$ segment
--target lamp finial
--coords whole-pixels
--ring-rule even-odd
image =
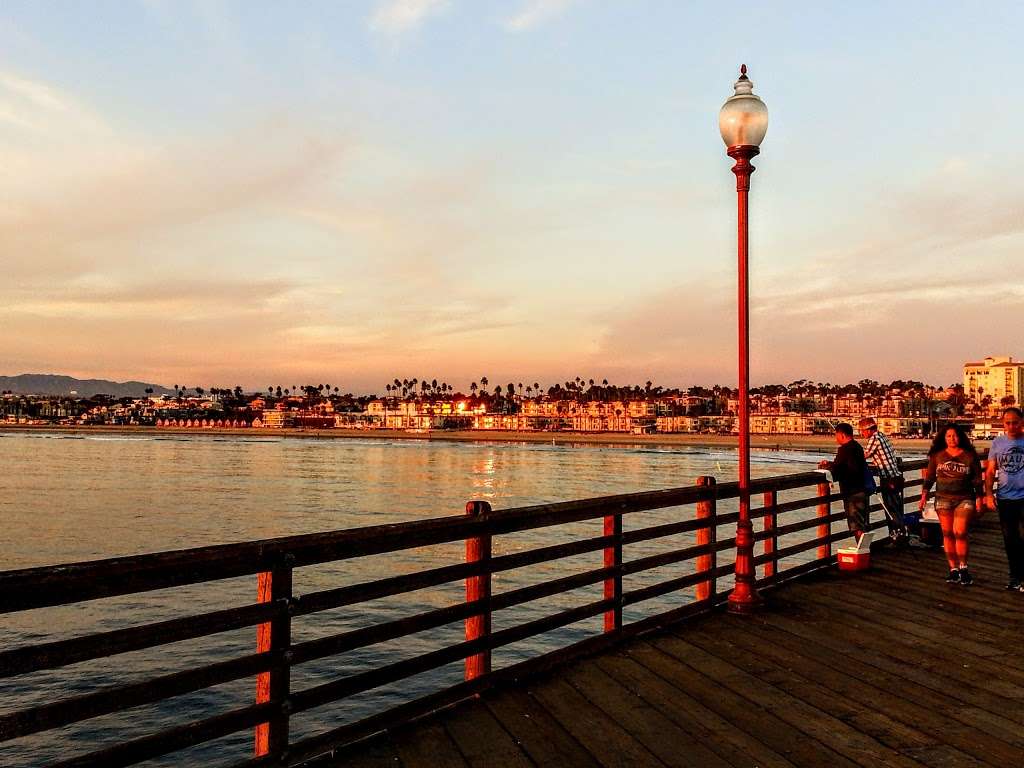
[[[740,71],[742,76],[745,76],[747,72],[747,68],[745,64],[741,64],[741,66]]]

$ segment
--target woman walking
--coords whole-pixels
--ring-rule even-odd
[[[976,452],[964,429],[960,425],[950,424],[938,433],[929,452],[929,463],[925,471],[919,507],[922,511],[927,503],[930,488],[936,484],[936,500],[935,505],[943,535],[943,544],[949,567],[947,582],[969,586],[974,582],[968,568],[969,541],[968,536],[970,523],[977,511],[982,510],[984,498],[982,468]]]

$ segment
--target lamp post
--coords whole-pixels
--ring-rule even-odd
[[[755,169],[749,161],[759,153],[759,146],[766,133],[768,120],[767,108],[758,96],[752,93],[753,86],[746,74],[746,65],[742,65],[740,77],[734,86],[735,93],[722,106],[719,116],[719,127],[728,155],[736,161],[731,171],[736,175],[738,204],[738,338],[739,360],[739,515],[736,538],[735,586],[728,599],[728,607],[731,612],[744,613],[754,610],[761,600],[756,589],[753,559],[753,531],[750,515],[750,432],[748,398],[749,380],[748,212],[748,196],[751,174]]]

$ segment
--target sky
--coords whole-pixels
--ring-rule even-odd
[[[743,62],[770,115],[750,199],[751,383],[915,379],[942,386],[959,380],[961,363],[990,355],[1024,355],[1024,152],[1016,145],[1024,117],[1024,89],[1015,57],[1024,18],[1022,3],[754,2],[727,10],[720,3],[667,0],[354,0],[293,3],[214,0],[6,0],[0,7],[0,374],[51,373],[186,386],[263,388],[328,382],[346,392],[380,392],[394,377],[444,380],[464,390],[472,380],[552,382],[576,378],[681,386],[736,382],[736,209],[734,176],[716,125]]]

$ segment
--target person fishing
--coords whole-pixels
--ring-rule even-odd
[[[829,470],[832,474],[833,478],[839,485],[847,520],[848,529],[853,532],[858,545],[867,528],[869,491],[866,481],[870,474],[862,447],[854,438],[853,427],[848,423],[843,422],[835,425],[835,437],[838,448],[834,460],[819,462],[818,468]]]

